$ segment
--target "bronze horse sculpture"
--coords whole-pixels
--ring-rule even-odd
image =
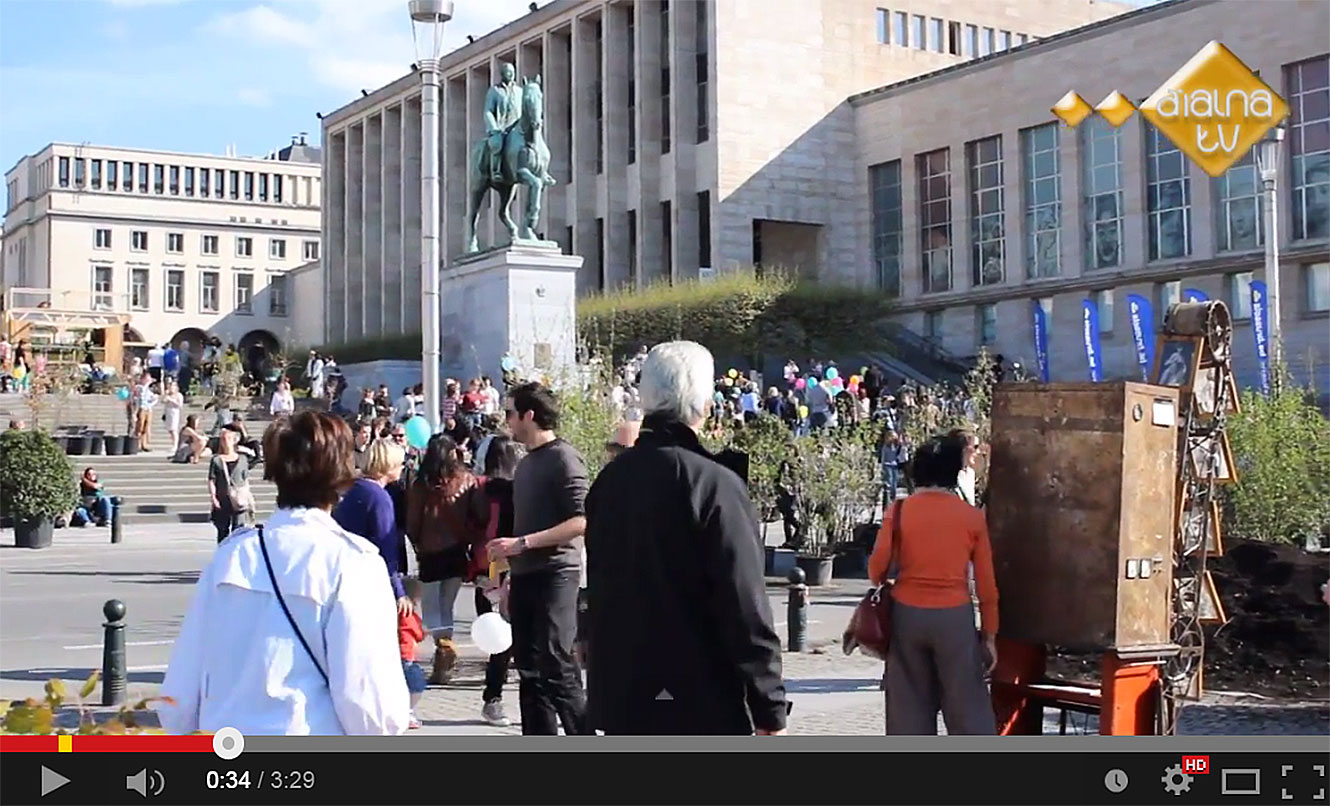
[[[499,200],[499,217],[509,234],[512,243],[543,243],[535,233],[540,213],[545,188],[557,182],[548,172],[550,153],[543,134],[544,106],[540,77],[522,79],[521,117],[504,134],[499,182],[490,175],[490,158],[488,141],[484,137],[474,145],[470,157],[470,204],[467,222],[468,228],[467,253],[480,252],[477,234],[477,222],[483,202],[490,191],[498,192]],[[511,205],[521,186],[527,187],[527,199],[520,226],[512,218]]]

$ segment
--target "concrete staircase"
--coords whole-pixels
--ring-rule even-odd
[[[191,523],[208,522],[210,513],[210,500],[207,484],[207,461],[195,465],[170,463],[164,451],[156,451],[135,456],[75,456],[68,459],[77,474],[87,467],[95,468],[109,495],[122,497],[122,524],[161,523]],[[251,469],[250,484],[255,498],[258,516],[262,518],[275,509],[276,487],[262,480],[262,466]]]
[[[158,523],[208,522],[210,513],[210,499],[207,487],[207,463],[192,465],[170,463],[169,440],[159,418],[152,423],[154,451],[133,456],[82,455],[68,457],[77,474],[88,466],[96,469],[109,494],[123,497],[122,524]],[[0,394],[0,428],[7,427],[10,418],[23,419],[31,427],[36,423],[49,432],[61,427],[79,426],[113,435],[126,434],[127,426],[124,403],[110,394],[72,394],[62,400],[51,399],[39,416],[35,416],[23,394]],[[259,517],[267,516],[275,507],[276,487],[263,481],[261,465],[250,474]],[[203,399],[197,399],[183,407],[182,420],[190,414],[200,415],[200,424],[206,434],[216,418],[213,412],[203,412]],[[249,412],[246,417],[247,429],[257,439],[268,425],[266,407],[262,417]]]

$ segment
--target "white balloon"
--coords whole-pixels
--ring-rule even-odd
[[[473,623],[471,629],[471,637],[476,646],[484,652],[491,655],[499,654],[509,649],[512,643],[512,633],[510,624],[499,614],[494,611],[480,615]]]

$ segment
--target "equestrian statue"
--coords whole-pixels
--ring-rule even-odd
[[[468,228],[467,253],[478,253],[477,221],[483,203],[490,190],[499,194],[499,216],[514,245],[552,245],[538,237],[535,231],[540,213],[545,188],[557,182],[548,172],[550,153],[543,134],[544,113],[543,92],[539,76],[518,80],[513,64],[503,63],[501,67],[502,82],[487,92],[484,113],[487,134],[473,146],[470,161],[470,202],[467,222]],[[518,189],[524,185],[528,191],[520,228],[511,217],[511,206]]]

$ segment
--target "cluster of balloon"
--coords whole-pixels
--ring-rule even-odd
[[[427,446],[432,433],[430,425],[427,419],[420,415],[415,415],[406,422],[405,426],[407,441],[410,446],[418,450],[423,450]]]

